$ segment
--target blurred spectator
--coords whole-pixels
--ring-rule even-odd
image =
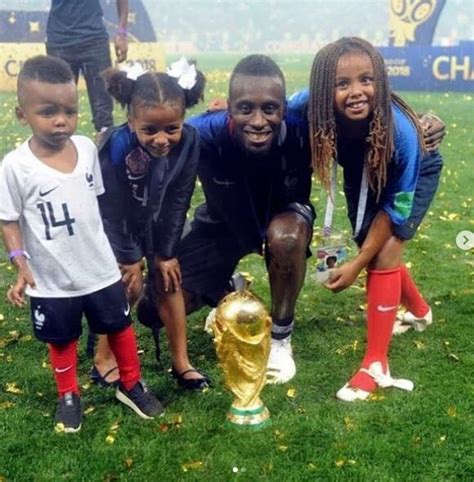
[[[98,133],[113,125],[113,104],[111,98],[106,91],[101,74],[105,69],[111,66],[111,60],[108,35],[103,20],[103,13],[99,0],[52,0],[47,26],[46,50],[49,55],[60,57],[68,63],[73,71],[76,81],[81,71],[85,79],[92,113],[92,118],[95,129]],[[128,0],[116,0],[119,21],[117,33],[115,39],[115,51],[118,63],[126,60],[128,47],[127,38]]]

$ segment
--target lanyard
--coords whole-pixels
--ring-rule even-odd
[[[330,191],[328,195],[324,222],[323,233],[324,239],[329,238],[332,232],[332,227],[335,205],[335,200],[337,185],[337,162],[333,161],[332,168],[331,182]],[[361,229],[366,209],[368,193],[368,183],[367,168],[365,164],[364,164],[361,181],[357,213],[356,224],[353,236],[353,239],[357,237]]]

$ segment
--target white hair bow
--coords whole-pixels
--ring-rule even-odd
[[[189,90],[193,88],[196,83],[196,79],[197,75],[195,65],[189,63],[185,57],[183,57],[175,62],[174,61],[168,69],[167,67],[167,74],[170,76],[178,79],[178,84],[184,89]]]
[[[142,75],[148,72],[147,70],[143,69],[142,65],[138,62],[134,62],[130,65],[128,65],[122,66],[120,70],[126,72],[126,77],[131,80],[135,81]]]

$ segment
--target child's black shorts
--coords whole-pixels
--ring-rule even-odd
[[[131,324],[130,309],[125,293],[122,281],[120,280],[105,288],[87,295],[67,298],[44,298],[30,297],[31,314],[35,336],[42,341],[55,344],[65,344],[80,337],[82,330],[82,316],[86,316],[91,332],[99,334],[107,334],[122,330]]]

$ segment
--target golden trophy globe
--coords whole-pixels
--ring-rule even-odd
[[[217,355],[223,373],[225,384],[235,397],[227,416],[227,421],[233,425],[260,428],[269,422],[269,412],[260,399],[260,394],[266,382],[266,370],[270,349],[270,341],[271,319],[262,301],[255,295],[249,291],[244,290],[231,293],[224,298],[217,307],[212,325]]]

